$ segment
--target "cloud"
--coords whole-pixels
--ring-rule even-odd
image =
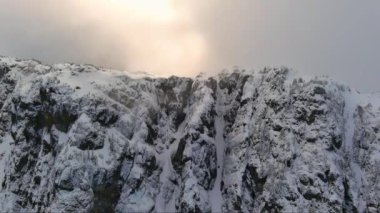
[[[177,6],[170,0],[157,0],[153,1],[147,0],[100,0],[96,1],[88,0],[77,1],[73,0],[57,1],[42,0],[28,1],[17,1],[12,2],[0,0],[1,5],[0,14],[0,19],[5,21],[0,21],[0,53],[23,57],[31,57],[50,62],[71,61],[83,63],[90,63],[120,69],[143,70],[166,76],[173,74],[189,76],[198,71],[207,51],[205,42],[202,36],[192,25],[192,21],[185,8]]]
[[[247,68],[259,68],[265,66],[287,66],[309,75],[329,75],[364,91],[380,91],[378,83],[380,76],[380,71],[377,60],[380,56],[380,43],[378,39],[380,35],[380,29],[378,21],[380,17],[378,10],[380,6],[380,1],[372,0],[361,2],[349,0],[343,2],[337,1],[324,1],[314,0],[310,1],[296,0],[275,1],[271,0],[265,1],[257,0],[220,1],[212,0],[206,1],[194,0],[192,5],[194,13],[193,17],[198,29],[203,35],[210,50],[211,59],[206,70],[216,70],[237,65]]]
[[[81,63],[89,63],[118,69],[135,70],[142,70],[165,76],[171,75],[194,76],[201,71],[214,72],[237,65],[248,69],[253,68],[258,69],[264,66],[288,66],[306,74],[315,75],[329,75],[364,91],[379,91],[378,81],[380,74],[377,62],[380,57],[379,26],[380,14],[377,10],[380,6],[380,1],[370,0],[363,2],[348,0],[343,3],[338,1],[300,0],[273,1],[249,0],[225,1],[210,0],[206,1],[196,0],[189,1],[169,0],[69,0],[62,1],[42,0],[0,0],[0,54],[26,58],[34,58],[51,63],[66,61]]]

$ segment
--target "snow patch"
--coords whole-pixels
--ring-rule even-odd
[[[3,183],[4,178],[6,173],[5,170],[7,168],[11,152],[12,147],[11,146],[12,143],[14,142],[12,138],[9,134],[8,134],[1,138],[0,139],[0,184]]]
[[[224,203],[221,190],[221,183],[223,179],[224,157],[225,148],[224,133],[224,123],[223,112],[225,111],[221,103],[225,103],[222,97],[224,97],[221,93],[220,89],[218,87],[218,91],[217,95],[219,98],[216,105],[216,110],[217,116],[215,119],[215,128],[216,132],[215,141],[217,156],[217,176],[214,185],[213,189],[209,193],[209,201],[211,204],[212,212],[222,212],[222,206]]]

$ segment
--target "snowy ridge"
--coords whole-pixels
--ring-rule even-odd
[[[157,78],[149,74],[116,71],[85,65],[68,64],[44,65],[36,61],[0,57],[0,209],[7,212],[256,212],[380,212],[380,206],[380,101],[380,94],[361,94],[327,77],[303,77],[299,74],[286,68],[266,68],[258,72],[235,69],[231,72],[223,72],[216,76],[200,75],[194,79],[177,77]]]

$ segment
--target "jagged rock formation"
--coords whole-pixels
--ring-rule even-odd
[[[1,57],[0,65],[0,210],[7,212],[238,212],[380,212],[380,95],[362,95],[325,77],[303,79],[286,69],[265,69],[257,73],[238,70],[230,73],[225,72],[213,77],[181,78],[177,77],[155,78],[102,69],[87,65],[61,64],[46,66],[32,60],[19,60]]]

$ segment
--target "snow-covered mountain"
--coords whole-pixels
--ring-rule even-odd
[[[176,77],[158,78],[142,73],[128,73],[102,69],[87,65],[61,64],[47,66],[35,61],[1,57],[0,63],[0,212],[227,212],[380,212],[380,94],[361,94],[326,77],[302,78],[285,68],[275,69],[265,69],[256,73],[239,70],[225,72],[210,78],[200,76],[194,79]]]

